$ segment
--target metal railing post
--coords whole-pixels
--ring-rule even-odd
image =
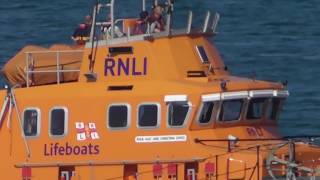
[[[216,174],[215,177],[216,175],[216,180],[218,180],[219,173],[218,168],[218,155],[216,155],[215,158],[216,165],[215,172],[216,170]]]
[[[189,11],[188,20],[187,28],[186,33],[189,34],[190,34],[192,25],[193,16],[193,12],[191,11]]]
[[[167,1],[168,5],[167,3],[168,9],[166,27],[166,31],[167,35],[170,35],[171,33],[171,22],[173,9],[173,5],[171,0],[169,0]],[[157,1],[156,3],[158,3]]]
[[[29,63],[30,53],[27,52],[26,55],[26,84],[28,88],[29,86]]]
[[[57,84],[60,84],[60,66],[59,68],[60,64],[60,53],[58,50],[56,53],[56,64],[57,78]]]
[[[208,11],[207,10],[206,17],[204,23],[202,32],[205,33],[207,31],[208,25],[210,18],[211,13]]]
[[[92,24],[91,27],[90,37],[90,41],[92,41],[93,42],[95,34],[96,19],[97,11],[97,7],[96,6],[98,5],[96,5],[93,10]]]
[[[151,31],[150,29],[151,29],[150,25],[151,24],[147,23],[147,30],[146,34],[150,35]]]
[[[258,145],[257,148],[257,180],[261,179],[260,178],[260,145]]]
[[[171,14],[168,14],[167,16],[167,20],[166,31],[167,35],[170,35],[171,29],[170,31],[171,27]]]
[[[111,0],[110,3],[110,14],[111,18],[110,16],[111,20],[111,39],[115,38],[114,37],[114,32],[115,34],[114,30],[114,26],[115,28],[114,23],[114,0]]]
[[[211,28],[212,30],[212,32],[216,32],[216,30],[218,23],[220,19],[220,14],[219,13],[215,13],[215,15],[213,19],[213,23]]]
[[[142,11],[145,11],[146,9],[146,0],[142,0]]]
[[[130,27],[128,27],[127,32],[127,36],[128,42],[130,39],[131,35],[131,31]]]

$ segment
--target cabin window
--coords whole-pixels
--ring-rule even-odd
[[[210,122],[212,116],[213,110],[215,103],[216,102],[210,101],[206,101],[208,102],[203,102],[201,110],[198,121],[201,124],[206,124]]]
[[[268,115],[268,119],[275,120],[277,119],[280,108],[281,103],[282,99],[280,98],[275,98],[271,99],[271,105],[269,107]]]
[[[266,101],[267,101],[267,98],[252,98],[251,100],[250,98],[247,114],[247,119],[252,120],[261,119],[263,115],[264,106]]]
[[[202,46],[196,46],[196,49],[201,61],[203,64],[207,64],[209,63],[209,59],[206,52],[204,47]]]
[[[139,127],[150,128],[158,126],[159,114],[160,116],[159,112],[160,106],[157,104],[143,104],[139,106],[138,111],[138,125]]]
[[[243,99],[235,99],[233,100],[229,100],[223,101],[220,112],[219,116],[219,120],[222,121],[232,121],[239,120],[241,113],[241,111],[244,101]]]
[[[110,105],[108,111],[108,127],[117,129],[118,128],[125,128],[129,126],[130,108],[131,107],[127,104],[112,104],[114,105]]]
[[[29,137],[33,136],[37,136],[39,134],[40,128],[40,111],[37,109],[29,108],[31,109],[26,109],[23,114],[23,127],[25,136]]]
[[[174,127],[183,126],[185,121],[186,121],[190,107],[188,103],[189,102],[171,102],[169,103],[168,104],[168,125],[172,127]]]
[[[62,136],[66,134],[67,128],[67,109],[65,108],[53,108],[50,113],[50,135],[53,136]]]

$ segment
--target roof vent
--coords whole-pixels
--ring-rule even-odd
[[[206,73],[203,71],[187,71],[187,77],[207,77]]]
[[[108,91],[123,91],[132,90],[133,89],[133,85],[126,85],[122,86],[110,86],[108,87]]]
[[[132,54],[133,52],[133,47],[129,46],[125,46],[121,47],[109,47],[109,53],[112,54]]]

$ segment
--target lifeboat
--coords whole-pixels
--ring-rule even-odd
[[[285,84],[232,76],[211,39],[215,37],[220,14],[207,12],[202,27],[193,27],[194,14],[190,12],[186,19],[186,26],[180,29],[173,28],[174,23],[171,19],[174,12],[174,2],[169,0],[162,4],[155,0],[150,8],[143,0],[141,11],[148,11],[150,16],[157,16],[156,20],[133,18],[115,19],[115,0],[101,1],[94,3],[92,13],[92,22],[88,41],[77,46],[63,45],[54,45],[49,48],[34,46],[27,46],[10,59],[1,71],[7,82],[6,88],[0,91],[0,99],[2,103],[0,114],[0,141],[2,145],[0,157],[1,179],[46,180],[112,180],[138,180],[168,179],[173,180],[275,180],[320,179],[320,157],[319,136],[282,136],[278,130],[278,120],[282,109],[289,94]],[[139,31],[134,31],[141,23],[145,23]]]

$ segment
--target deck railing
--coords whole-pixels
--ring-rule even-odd
[[[101,40],[101,39],[97,33],[96,26],[101,26],[106,25],[110,26],[110,34],[108,38],[102,40],[106,40],[106,43],[109,44],[126,43],[126,42],[143,40],[147,37],[151,37],[155,38],[167,36],[185,35],[192,34],[215,34],[218,23],[220,19],[219,13],[215,12],[213,13],[209,11],[206,12],[206,15],[202,26],[197,28],[193,28],[192,26],[194,19],[194,14],[190,10],[186,20],[186,27],[179,29],[173,29],[172,26],[173,22],[172,19],[173,7],[173,3],[169,0],[166,4],[166,8],[170,9],[166,15],[166,23],[165,30],[160,32],[152,32],[149,25],[146,32],[143,34],[132,34],[133,27],[127,27],[122,29],[122,33],[126,35],[122,37],[115,37],[115,27],[116,29],[118,24],[127,20],[126,18],[116,19],[114,15],[115,10],[114,8],[115,0],[107,0],[106,4],[101,2],[97,4],[93,10],[93,21],[95,26],[92,26],[90,39],[92,47],[92,41]],[[109,18],[108,22],[97,22],[96,20],[101,8],[106,8],[109,12]],[[146,0],[143,0],[143,5],[142,10],[146,10]],[[157,0],[153,0],[155,5],[157,5]]]
[[[61,61],[61,57],[62,55],[71,54],[81,54],[82,56],[83,50],[61,50],[53,51],[50,50],[46,51],[34,51],[26,52],[26,67],[25,71],[26,77],[26,86],[29,87],[31,86],[30,81],[30,77],[32,74],[36,74],[40,73],[44,74],[51,73],[56,73],[56,83],[59,84],[61,83],[61,73],[81,72],[80,71],[80,66],[76,69],[69,69],[65,70],[61,69],[62,65]],[[55,63],[55,68],[48,70],[33,70],[33,66],[36,62],[36,61],[41,59],[34,58],[34,56],[39,55],[41,54],[44,55],[49,55],[53,54],[55,58],[54,57]],[[48,58],[48,61],[50,61],[53,59]],[[42,62],[43,61],[45,60],[41,58]],[[81,59],[78,60],[81,61]]]

